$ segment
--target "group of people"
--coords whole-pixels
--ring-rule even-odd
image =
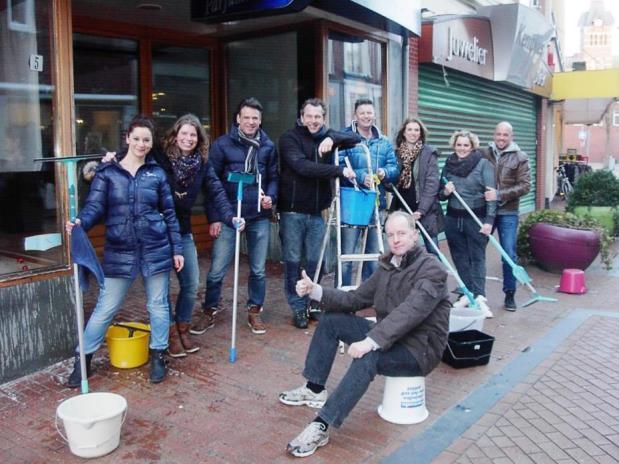
[[[107,154],[97,169],[86,202],[76,219],[65,226],[69,234],[77,226],[87,231],[101,219],[106,225],[103,265],[105,280],[83,336],[88,376],[91,371],[91,361],[133,281],[141,274],[144,283],[151,326],[151,383],[161,382],[166,376],[164,353],[177,358],[200,350],[189,334],[201,334],[214,325],[216,314],[221,311],[221,285],[233,258],[237,230],[246,233],[249,265],[247,323],[253,334],[264,334],[267,329],[261,317],[265,296],[265,274],[270,222],[275,206],[279,214],[284,270],[284,290],[296,328],[308,328],[311,301],[324,311],[311,342],[304,372],[306,385],[280,394],[281,403],[322,408],[317,417],[287,448],[294,456],[307,456],[328,442],[328,426],[339,427],[376,375],[426,375],[438,364],[446,343],[450,308],[444,267],[431,254],[438,254],[438,235],[444,231],[456,269],[483,309],[489,311],[485,296],[485,249],[489,235],[497,228],[502,245],[514,260],[519,198],[530,190],[530,171],[527,156],[513,141],[513,129],[507,121],[498,124],[488,150],[479,149],[479,139],[469,131],[456,131],[449,142],[454,150],[439,173],[439,153],[427,143],[428,132],[420,118],[407,118],[398,130],[394,145],[377,129],[373,101],[364,98],[355,103],[353,124],[341,132],[325,127],[326,105],[315,97],[302,103],[297,124],[281,136],[278,151],[262,127],[262,104],[252,97],[241,100],[229,131],[210,144],[198,117],[188,114],[179,118],[156,149],[153,121],[138,115],[127,126],[126,150]],[[378,185],[380,222],[384,224],[389,250],[376,262],[364,263],[362,285],[350,292],[320,286],[307,276],[315,273],[325,226],[322,214],[332,201],[332,181],[336,178],[368,188]],[[200,282],[197,253],[191,229],[191,213],[201,191],[213,244],[202,309],[191,322]],[[340,340],[348,343],[352,364],[341,383],[329,399],[324,387]],[[351,227],[343,232],[343,252],[377,253],[379,240],[367,240],[362,251],[359,230]],[[236,216],[237,184],[227,177],[234,172],[250,173],[257,182],[244,186],[240,216]],[[515,280],[509,266],[504,263],[505,309],[515,310]],[[175,304],[169,300],[169,275],[175,270],[180,288]],[[351,313],[367,307],[374,307],[378,316],[375,324]],[[416,222],[420,221],[430,237],[423,249],[417,246]],[[77,388],[81,380],[78,354],[67,385]],[[479,217],[483,225],[480,229],[459,198]],[[388,206],[385,194],[396,189],[398,196]],[[350,285],[351,267],[344,267],[343,282]],[[370,155],[370,167],[364,151],[359,145],[365,143]],[[444,216],[439,200],[447,200],[447,212]],[[455,304],[467,304],[463,296]],[[333,160],[338,148],[340,160]]]

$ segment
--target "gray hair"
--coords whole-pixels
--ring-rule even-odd
[[[387,223],[393,219],[400,217],[405,219],[408,225],[411,230],[415,230],[416,229],[416,225],[414,217],[410,214],[406,212],[402,211],[394,211],[389,214],[389,215],[385,223],[385,227]]]

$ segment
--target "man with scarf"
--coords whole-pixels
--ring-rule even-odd
[[[304,329],[308,327],[307,296],[299,297],[295,290],[295,285],[301,274],[301,263],[304,262],[307,274],[313,276],[315,272],[325,229],[325,224],[320,212],[329,207],[332,197],[331,180],[337,177],[352,179],[356,176],[352,169],[334,164],[332,151],[337,147],[350,147],[356,145],[361,139],[357,134],[338,132],[325,127],[326,105],[319,99],[313,98],[305,101],[301,106],[300,117],[295,127],[284,133],[280,139],[281,171],[278,207],[280,214],[280,234],[284,262],[285,284],[285,293],[293,314],[293,323],[298,328]]]
[[[266,334],[266,327],[261,318],[265,294],[265,268],[269,239],[269,230],[273,204],[277,201],[278,187],[278,162],[276,148],[274,144],[260,127],[263,108],[261,104],[256,98],[251,97],[240,101],[236,115],[236,121],[228,133],[216,139],[211,148],[209,160],[223,185],[232,208],[236,209],[238,184],[227,181],[230,172],[247,172],[256,176],[256,183],[244,186],[241,215],[244,219],[250,269],[248,284],[248,325],[254,334]],[[209,326],[213,325],[213,316],[221,309],[219,305],[222,283],[235,253],[235,231],[232,227],[222,224],[219,211],[213,208],[207,212],[210,224],[209,233],[216,240],[213,246],[211,264],[206,283],[204,310],[208,316]],[[199,332],[204,327],[194,327],[192,331]]]
[[[527,154],[521,150],[513,140],[513,129],[510,123],[503,121],[496,125],[493,137],[493,142],[489,142],[489,147],[484,154],[485,158],[494,166],[496,178],[496,189],[488,188],[485,194],[486,201],[498,201],[498,209],[494,224],[494,229],[498,230],[500,244],[505,250],[515,263],[517,260],[516,243],[519,214],[519,199],[530,191],[531,181],[530,167]],[[505,295],[504,304],[504,310],[514,311],[518,308],[515,301],[516,281],[510,265],[503,260],[503,290]]]

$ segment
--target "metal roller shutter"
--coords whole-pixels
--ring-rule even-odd
[[[482,147],[491,141],[496,124],[503,120],[509,121],[514,128],[515,142],[528,154],[532,172],[532,184],[530,193],[520,200],[520,214],[535,210],[535,197],[537,149],[536,136],[538,102],[537,97],[509,85],[486,80],[453,70],[448,70],[447,85],[440,66],[423,64],[419,66],[419,114],[429,131],[428,142],[438,148],[441,153],[441,168],[446,156],[453,151],[448,144],[451,134],[457,129],[468,129],[479,136]]]

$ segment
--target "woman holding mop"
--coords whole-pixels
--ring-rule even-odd
[[[443,187],[440,193],[441,200],[448,200],[445,222],[445,232],[451,255],[457,270],[467,288],[472,292],[481,310],[491,317],[491,313],[485,297],[485,279],[486,275],[485,256],[486,247],[496,212],[496,201],[486,201],[484,195],[487,187],[495,188],[495,180],[493,167],[483,156],[479,149],[479,138],[472,132],[462,130],[454,132],[449,142],[455,151],[447,159],[442,172]],[[483,223],[481,229],[457,197],[453,194],[455,190]],[[468,298],[464,294],[453,306],[468,306]]]
[[[439,178],[438,153],[436,149],[426,143],[427,129],[421,120],[417,118],[407,118],[398,130],[395,141],[397,158],[400,170],[400,176],[397,184],[397,188],[404,200],[413,211],[414,218],[422,224],[435,244],[438,245],[438,236],[443,230],[443,213],[438,198],[440,183]],[[391,211],[399,210],[407,211],[396,195],[390,206]],[[436,251],[430,243],[426,243],[427,251],[436,255]]]
[[[164,170],[148,155],[153,145],[154,127],[152,120],[138,115],[131,120],[127,130],[126,141],[128,148],[126,156],[119,162],[100,163],[85,204],[74,223],[67,222],[66,229],[69,235],[74,227],[82,227],[87,231],[103,217],[106,227],[103,264],[105,278],[104,287],[100,291],[96,306],[86,326],[84,334],[84,346],[88,376],[93,353],[101,346],[108,327],[123,302],[127,292],[139,273],[143,277],[151,328],[150,346],[151,360],[150,382],[157,383],[165,379],[166,371],[164,353],[168,345],[168,334],[170,318],[168,301],[169,275],[171,270],[181,271],[184,263],[181,240],[171,192]],[[77,354],[74,369],[67,382],[68,387],[78,387],[81,382],[79,358]]]

